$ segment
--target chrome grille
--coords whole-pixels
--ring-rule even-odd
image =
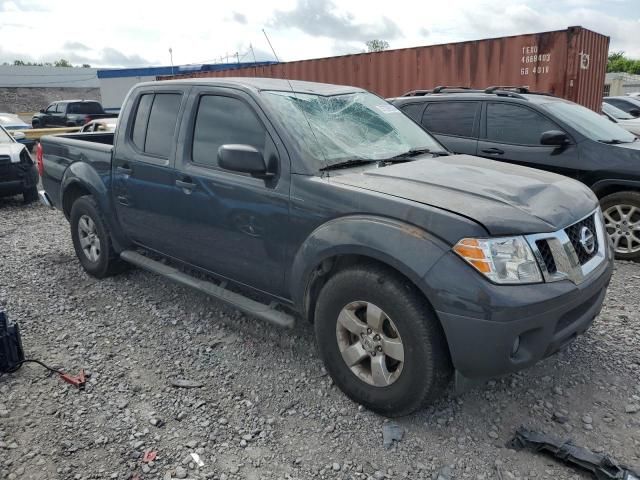
[[[596,255],[598,251],[598,238],[596,234],[595,215],[590,215],[590,216],[566,228],[565,231],[577,255],[581,265],[583,265]],[[594,237],[594,248],[592,252],[589,252],[582,243],[581,235],[584,228],[586,228]]]
[[[548,272],[553,274],[557,272],[557,268],[554,257],[548,242],[546,239],[536,240],[536,245],[541,255],[543,263],[545,266]]]
[[[526,238],[538,262],[546,282],[553,282],[567,279],[577,284],[582,283],[609,255],[608,243],[600,210],[598,209],[577,222],[563,229],[551,233],[527,235]],[[594,247],[592,253],[583,247],[582,234],[584,226],[593,234]],[[585,238],[589,237],[585,231]]]

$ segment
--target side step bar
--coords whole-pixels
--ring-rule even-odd
[[[122,259],[141,268],[202,292],[208,295],[231,305],[248,314],[282,327],[292,328],[295,323],[294,317],[262,303],[253,300],[219,286],[212,282],[196,278],[170,266],[144,256],[132,250],[125,250],[119,255]]]

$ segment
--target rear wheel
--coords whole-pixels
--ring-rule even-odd
[[[114,251],[107,225],[93,197],[87,195],[79,198],[72,205],[70,217],[71,234],[76,254],[83,268],[91,275],[98,278],[103,278],[120,272],[124,268],[124,263]]]
[[[401,416],[413,412],[438,395],[447,384],[451,373],[451,365],[443,333],[437,320],[422,294],[404,278],[391,269],[375,265],[362,265],[338,272],[325,284],[318,298],[315,317],[315,329],[318,346],[326,367],[336,384],[346,395],[370,409],[387,416]]]
[[[604,216],[606,229],[614,248],[616,258],[624,260],[640,260],[640,193],[636,192],[621,192],[605,196],[600,202]]]

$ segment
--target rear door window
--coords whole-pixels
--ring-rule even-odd
[[[429,103],[422,118],[422,124],[428,131],[439,134],[470,138],[474,137],[474,128],[479,110],[480,102],[474,101],[465,101],[455,102],[445,101]]]
[[[154,96],[153,94],[143,94],[139,99],[132,130],[132,140],[135,146],[141,151],[143,151],[146,137],[147,125],[149,114]]]
[[[486,129],[487,131],[486,136],[488,141],[511,144],[536,146],[540,146],[540,140],[542,133],[551,130],[560,130],[560,128],[541,114],[531,109],[517,105],[505,103],[488,103],[487,108]]]
[[[174,139],[179,109],[182,95],[174,93],[156,93],[151,108],[148,123],[145,143],[144,152],[153,155],[168,158],[170,153],[171,148],[174,144]]]
[[[182,95],[178,93],[149,93],[140,96],[131,132],[131,141],[141,151],[148,154],[164,158],[168,158],[173,147],[177,121]]]

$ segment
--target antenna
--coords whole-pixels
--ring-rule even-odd
[[[307,123],[318,146],[326,164],[328,164],[324,151],[307,116],[305,111],[302,108],[301,111]],[[264,35],[269,45],[278,64],[281,63],[273,47],[265,30],[262,29]],[[287,82],[289,86],[291,91],[296,99],[299,100],[295,91],[290,81],[284,74],[284,69],[283,71],[283,76]]]

